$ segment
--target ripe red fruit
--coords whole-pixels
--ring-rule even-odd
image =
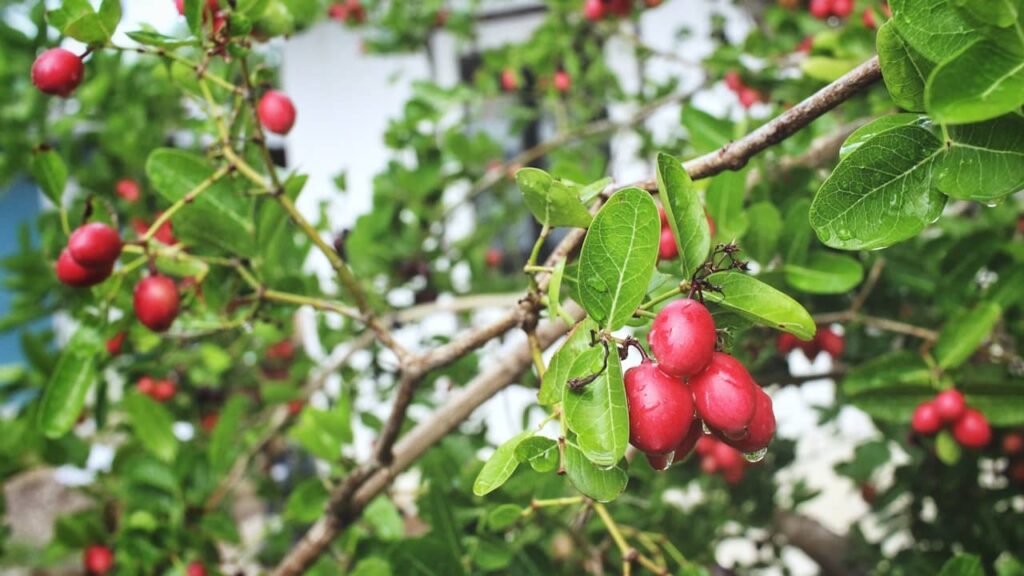
[[[201,563],[197,562],[191,562],[187,567],[186,572],[186,576],[206,576],[206,572],[205,567]]]
[[[726,72],[723,78],[725,84],[728,89],[734,92],[738,92],[745,86],[738,72],[731,70]]]
[[[305,405],[303,401],[298,399],[288,402],[287,407],[288,414],[292,416],[298,415],[303,409]]]
[[[87,573],[97,575],[107,574],[113,566],[114,560],[114,554],[109,548],[99,545],[88,546],[84,551],[83,556],[83,565]]]
[[[811,0],[809,7],[809,11],[815,18],[822,19],[827,19],[832,11],[832,0]]]
[[[721,442],[717,442],[713,447],[710,456],[715,462],[717,470],[721,472],[724,479],[731,484],[737,484],[742,478],[744,469],[747,463],[739,451]]]
[[[757,452],[767,447],[773,438],[776,428],[776,422],[771,398],[759,387],[755,387],[756,399],[754,413],[747,427],[747,435],[739,439],[722,438],[725,443],[742,452],[747,453]]]
[[[966,403],[962,394],[957,389],[948,389],[937,394],[933,402],[937,412],[942,421],[948,424],[958,421],[965,413],[967,409]]]
[[[834,359],[840,358],[845,347],[845,341],[842,335],[835,332],[829,328],[822,328],[817,331],[815,338],[815,343],[819,349],[826,352]]]
[[[347,10],[345,6],[341,4],[333,4],[328,7],[328,17],[332,19],[337,21],[342,22],[347,18]]]
[[[166,379],[154,381],[150,395],[152,398],[158,402],[165,402],[173,398],[176,392],[176,385],[171,381]]]
[[[667,214],[663,206],[658,206],[660,222],[662,227],[663,228],[669,225]]]
[[[942,420],[935,406],[934,402],[925,402],[917,406],[912,416],[911,426],[914,432],[924,435],[931,435],[936,433],[942,428]]]
[[[82,81],[84,73],[84,67],[81,59],[70,51],[60,48],[51,48],[40,54],[34,62],[31,71],[32,83],[43,93],[64,97],[68,97]]]
[[[123,343],[126,336],[126,332],[120,332],[106,341],[106,346],[107,350],[110,355],[115,356],[121,353]]]
[[[216,426],[218,422],[219,418],[219,412],[211,412],[202,417],[200,424],[204,431],[208,432],[212,432]]]
[[[679,299],[665,306],[655,317],[648,335],[648,341],[651,351],[659,363],[662,371],[678,378],[685,378],[695,375],[708,365],[714,352],[716,337],[714,322],[711,315],[703,305],[693,299]]]
[[[586,0],[584,7],[584,14],[587,20],[592,21],[599,21],[605,17],[605,6],[603,0]]]
[[[150,396],[152,396],[155,385],[155,380],[148,376],[144,376],[139,379],[137,384],[137,388],[140,393]]]
[[[265,93],[258,103],[257,113],[262,125],[270,131],[282,135],[287,135],[292,128],[296,119],[296,110],[290,98],[282,92],[272,90]]]
[[[88,287],[102,282],[109,277],[112,271],[112,265],[97,267],[85,267],[78,263],[72,256],[68,249],[63,249],[55,265],[56,275],[59,281],[67,285],[77,287]]]
[[[711,436],[703,434],[703,428],[701,434],[696,441],[694,451],[700,456],[709,456],[718,440]]]
[[[567,72],[560,70],[555,73],[553,80],[553,84],[556,90],[563,93],[568,92],[571,87],[571,78]]]
[[[501,250],[497,248],[489,248],[485,255],[485,263],[490,268],[496,268],[501,265],[503,258],[503,254]]]
[[[776,342],[776,348],[779,354],[783,356],[787,355],[799,345],[796,336],[787,332],[778,334]]]
[[[810,53],[813,47],[813,40],[814,40],[812,36],[808,36],[803,38],[796,48],[796,52],[806,53]]]
[[[953,424],[952,431],[953,437],[964,447],[977,449],[988,445],[991,440],[992,434],[990,426],[987,420],[982,413],[974,409],[969,408],[963,413],[962,417]]]
[[[663,471],[669,468],[673,464],[672,454],[655,454],[645,453],[645,456],[652,469],[659,471]]]
[[[165,276],[154,275],[142,279],[136,286],[134,292],[134,310],[138,319],[151,330],[157,332],[162,332],[169,328],[177,316],[179,307],[179,296],[177,287],[171,279]]]
[[[77,228],[71,235],[68,242],[68,250],[75,261],[83,266],[91,268],[112,266],[120,255],[122,248],[122,243],[118,231],[103,223],[93,222]]]
[[[757,401],[756,390],[758,386],[740,362],[728,354],[715,352],[707,369],[689,380],[698,414],[711,429],[731,438],[741,438],[753,417]]]
[[[293,342],[289,338],[272,345],[267,349],[266,356],[268,360],[281,360],[286,361],[291,360],[294,356],[294,351],[295,347]]]
[[[750,108],[761,100],[761,95],[757,90],[747,87],[742,87],[738,93],[738,98],[741,105],[746,109]]]
[[[659,260],[670,260],[676,258],[679,254],[677,244],[670,228],[666,226],[664,226],[661,231],[659,243]]]
[[[115,193],[120,197],[128,202],[136,202],[140,196],[140,187],[136,181],[132,179],[125,178],[118,181],[115,187]]]
[[[519,81],[517,75],[512,69],[507,68],[502,71],[500,78],[501,87],[506,92],[513,92],[517,90],[519,86]]]
[[[854,6],[853,0],[832,0],[831,13],[840,18],[846,18],[853,12]]]
[[[1005,435],[1002,440],[1002,449],[1005,455],[1010,456],[1015,456],[1024,453],[1024,435],[1017,432],[1010,432]]]
[[[701,439],[706,437],[703,431],[703,425],[699,418],[694,418],[686,435],[674,451],[673,462],[683,461],[687,458]]]
[[[873,9],[867,8],[863,13],[862,17],[862,21],[865,26],[870,29],[876,29],[876,23]]]
[[[626,371],[624,377],[629,419],[629,429],[630,443],[643,452],[651,454],[666,454],[672,452],[681,442],[689,430],[693,417],[694,410],[692,394],[685,383],[662,372],[656,363],[646,360],[639,365]]]
[[[608,5],[608,10],[617,16],[622,17],[626,17],[630,15],[631,9],[631,0],[609,0]]]

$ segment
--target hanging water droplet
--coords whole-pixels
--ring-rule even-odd
[[[748,462],[755,463],[762,461],[765,457],[767,453],[767,447],[766,447],[756,451],[748,453],[744,453],[744,457]]]
[[[703,432],[706,435],[710,435],[712,432],[706,422],[702,420],[701,422],[702,426]]]
[[[652,468],[657,471],[663,471],[668,469],[673,462],[674,452],[662,455],[660,454],[647,454],[645,455]]]

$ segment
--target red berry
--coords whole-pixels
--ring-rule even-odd
[[[813,40],[814,40],[812,36],[807,36],[798,44],[796,48],[796,52],[806,53],[810,53],[813,47]]]
[[[659,363],[661,370],[672,376],[679,378],[686,378],[695,375],[707,366],[711,360],[716,340],[716,335],[713,317],[703,305],[693,299],[681,299],[668,304],[655,317],[648,335],[648,341],[651,351]]]
[[[347,17],[347,10],[345,6],[341,4],[333,4],[328,7],[328,17],[334,20],[341,22],[345,21]]]
[[[965,400],[962,394],[957,389],[948,389],[937,394],[934,400],[934,404],[937,412],[942,421],[948,424],[958,421],[964,415],[967,408]]]
[[[267,359],[272,360],[279,360],[288,361],[293,359],[295,346],[293,342],[289,339],[286,339],[268,347],[266,354]]]
[[[124,340],[126,336],[126,332],[120,332],[106,341],[106,346],[107,350],[110,355],[115,356],[120,354]]]
[[[155,275],[142,279],[136,286],[134,292],[134,311],[139,320],[152,331],[163,332],[169,328],[177,316],[179,308],[179,296],[177,287],[171,279],[165,276]]]
[[[626,17],[630,15],[631,9],[631,0],[610,0],[608,3],[608,10],[618,17]]]
[[[667,226],[669,226],[668,217],[666,212],[663,206],[658,207],[659,212],[660,222],[663,229]]]
[[[295,122],[296,116],[296,110],[290,98],[282,92],[272,90],[265,93],[258,103],[257,112],[260,121],[265,128],[274,133],[284,135],[288,134]]]
[[[779,355],[784,356],[788,354],[798,346],[798,340],[795,335],[787,332],[783,332],[778,335],[776,341],[776,348]]]
[[[109,548],[99,545],[93,545],[88,547],[84,550],[83,559],[83,565],[87,573],[97,575],[103,575],[110,571],[113,566],[114,560],[114,554]]]
[[[863,500],[869,505],[873,505],[877,498],[877,489],[871,482],[866,482],[860,485],[860,492]]]
[[[740,362],[728,354],[715,352],[707,369],[689,380],[698,414],[711,429],[731,438],[739,438],[744,434],[753,417],[757,401],[756,390],[758,386]]]
[[[519,86],[519,80],[515,72],[511,68],[506,68],[501,72],[500,80],[502,89],[506,92],[513,92],[517,90]]]
[[[206,572],[205,568],[202,563],[196,562],[191,562],[187,567],[186,572],[186,576],[206,576]]]
[[[77,287],[88,287],[102,282],[109,277],[112,271],[112,265],[97,267],[84,267],[73,258],[69,250],[65,248],[57,260],[55,268],[58,280],[67,285]]]
[[[1002,449],[1005,455],[1010,456],[1015,456],[1024,453],[1024,435],[1017,432],[1010,432],[1005,435],[1002,440]]]
[[[586,0],[584,7],[584,14],[587,20],[594,21],[599,21],[605,17],[605,6],[603,0]]]
[[[560,70],[555,73],[553,80],[553,84],[556,90],[563,93],[568,92],[571,87],[571,78],[567,72]]]
[[[728,89],[736,93],[737,93],[745,86],[739,73],[734,70],[731,70],[726,72],[723,78],[725,84]]]
[[[942,428],[942,421],[935,406],[934,402],[925,402],[917,406],[912,416],[911,426],[914,432],[924,435],[931,435],[936,433]]]
[[[833,0],[831,10],[834,15],[840,18],[846,18],[853,12],[854,6],[853,0]]]
[[[154,236],[155,239],[163,244],[170,246],[177,244],[178,242],[174,234],[171,220],[166,220],[157,230]],[[156,213],[157,219],[164,213],[162,211]]]
[[[116,183],[115,190],[116,194],[128,202],[136,202],[140,196],[140,187],[136,181],[132,179],[125,178],[120,180]]]
[[[685,437],[691,425],[694,411],[692,394],[685,383],[662,372],[654,362],[645,361],[639,365],[626,371],[624,378],[629,418],[629,429],[630,443],[643,452],[650,454],[666,454],[673,451]]]
[[[150,396],[152,396],[154,391],[155,385],[155,380],[148,376],[144,376],[140,378],[137,384],[137,388],[140,393]]]
[[[91,268],[111,267],[120,255],[122,248],[122,244],[119,232],[103,223],[95,222],[81,226],[71,234],[68,243],[68,250],[75,261],[83,266]]]
[[[722,438],[725,443],[744,453],[752,453],[766,448],[773,438],[776,428],[776,422],[771,398],[759,387],[755,387],[756,399],[754,413],[747,427],[747,435],[739,439]]]
[[[742,479],[743,471],[747,464],[747,462],[739,451],[723,443],[720,442],[715,444],[711,453],[710,457],[714,459],[716,465],[716,469],[721,472],[724,479],[731,484],[736,484]]]
[[[874,12],[872,9],[868,8],[863,12],[862,21],[865,27],[872,29],[876,29],[876,24]]]
[[[354,24],[360,24],[364,23],[366,19],[366,15],[364,7],[361,4],[359,0],[347,0],[345,5],[347,12],[346,18],[345,19],[347,23]]]
[[[287,407],[288,414],[294,416],[299,414],[303,410],[305,403],[301,400],[291,400],[293,401],[288,402]]]
[[[746,109],[750,108],[761,100],[761,95],[757,90],[747,87],[742,87],[738,93],[738,98],[741,105]]]
[[[496,268],[501,265],[503,258],[503,254],[501,250],[497,248],[489,248],[485,255],[485,263],[490,268]]]
[[[700,456],[709,456],[711,453],[714,447],[719,441],[711,436],[703,434],[703,425],[702,427],[701,434],[696,441],[694,451]]]
[[[963,447],[978,449],[988,445],[991,440],[992,434],[990,426],[987,420],[982,413],[974,409],[968,408],[963,414],[961,418],[954,423],[952,429],[953,436]]]
[[[719,470],[717,460],[709,454],[701,457],[700,466],[702,472],[706,474],[713,474]]]
[[[659,243],[659,260],[670,260],[678,257],[679,253],[677,244],[671,230],[667,225],[662,227]]]
[[[814,338],[808,341],[798,341],[797,346],[804,354],[807,359],[813,362],[817,356],[822,351],[816,338]]]
[[[709,234],[714,237],[716,230],[716,226],[714,221],[705,208],[706,219],[708,223],[709,229]]]
[[[703,425],[699,418],[694,418],[686,435],[674,451],[673,462],[683,461],[687,458],[701,439],[706,437],[703,431]]]
[[[70,51],[60,48],[51,48],[40,54],[34,62],[31,71],[32,82],[42,93],[67,97],[74,91],[83,79],[84,67],[81,59]]]
[[[815,18],[822,19],[827,19],[832,11],[832,0],[810,0],[809,11]]]
[[[837,359],[841,356],[845,346],[845,342],[843,336],[835,332],[829,328],[818,329],[815,338],[815,342],[818,348],[830,355],[833,359]]]
[[[172,381],[165,379],[154,382],[152,386],[151,397],[158,402],[165,402],[173,398],[176,392],[176,386]]]

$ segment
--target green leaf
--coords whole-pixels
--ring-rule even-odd
[[[518,467],[519,462],[515,454],[516,448],[521,441],[533,434],[529,430],[515,436],[498,447],[482,468],[474,482],[473,487],[474,495],[483,496],[499,488],[508,480]]]
[[[520,463],[528,463],[536,472],[545,473],[553,471],[558,467],[559,461],[558,447],[557,442],[549,438],[541,436],[532,436],[519,443],[515,450],[516,457]]]
[[[878,419],[905,423],[909,422],[913,411],[917,405],[934,397],[936,390],[930,370],[922,358],[918,354],[902,351],[883,355],[851,369],[843,380],[841,386],[844,393],[856,405],[872,416]]]
[[[745,236],[743,246],[745,251],[749,253],[753,259],[762,264],[768,264],[776,254],[783,229],[782,215],[773,203],[765,201],[753,204],[746,210],[750,221],[757,224],[749,228]],[[807,221],[805,217],[801,222],[801,228],[808,228],[803,223]]]
[[[239,434],[242,429],[241,421],[248,407],[248,402],[246,397],[237,394],[231,396],[221,411],[211,437],[208,453],[211,466],[216,473],[226,473],[233,463],[235,454],[242,449]]]
[[[847,250],[883,248],[916,235],[940,215],[947,198],[933,187],[932,161],[943,151],[942,142],[930,131],[916,124],[894,127],[869,139],[843,159],[818,191],[810,208],[809,219],[820,240],[830,247]]]
[[[990,202],[1024,188],[1024,119],[1016,115],[1009,115],[988,122],[950,127],[946,151],[936,159],[933,169],[936,174],[935,183],[939,190],[953,198]]]
[[[184,39],[167,36],[151,30],[139,30],[126,33],[128,37],[137,42],[144,45],[155,46],[171,49],[197,44],[194,39]]]
[[[513,504],[503,504],[496,507],[489,512],[487,518],[487,525],[490,530],[495,531],[501,531],[513,525],[519,520],[522,515],[523,510],[520,506]]]
[[[121,9],[119,1],[115,0],[104,0],[100,8],[100,14],[95,11],[88,0],[64,0],[60,8],[47,13],[47,21],[63,34],[88,44],[101,44],[106,42],[111,38],[120,19]]]
[[[682,123],[686,130],[690,142],[698,153],[706,153],[717,149],[734,139],[734,127],[728,119],[718,118],[691,105],[682,106],[681,119]]]
[[[925,111],[925,88],[927,80],[935,65],[907,44],[900,36],[893,22],[888,20],[878,31],[876,38],[877,50],[885,84],[894,102],[901,108],[912,111]]]
[[[966,554],[955,556],[955,557],[946,562],[938,576],[986,576],[978,556]]]
[[[599,466],[606,467],[612,466],[624,456],[629,440],[629,420],[621,364],[617,351],[612,347],[607,354],[607,366],[603,368],[605,352],[604,347],[599,345],[589,349],[577,357],[570,372],[570,378],[586,377],[601,371],[599,376],[577,392],[568,389],[564,394],[563,407],[569,429],[577,434],[577,445],[587,458]]]
[[[800,264],[806,261],[811,239],[812,230],[807,224],[809,218],[810,200],[802,198],[792,203],[787,209],[784,218],[782,237],[782,250],[785,261],[791,264]]]
[[[206,4],[206,0],[184,0],[184,14],[189,29],[195,37],[202,36],[203,28],[203,12]]]
[[[951,9],[949,0],[893,0],[889,3],[893,13],[892,19],[901,37],[926,58],[934,62],[940,62],[961,49],[977,36],[977,32],[956,11]]]
[[[961,459],[961,447],[948,430],[941,430],[936,437],[935,444],[935,451],[939,460],[948,465],[954,465]]]
[[[691,180],[679,161],[670,155],[659,153],[657,157],[657,184],[661,201],[677,245],[679,249],[682,277],[688,278],[701,266],[708,255],[711,245],[711,239],[709,227],[703,204]]]
[[[851,58],[844,59],[821,56],[812,56],[805,59],[801,64],[801,69],[808,77],[825,82],[830,82],[834,81],[853,69],[861,63],[861,59]]]
[[[565,274],[566,260],[561,258],[554,268],[551,274],[548,285],[547,304],[549,309],[549,313],[552,318],[557,317],[562,318],[567,325],[572,326],[575,322],[574,318],[561,307],[561,285]]]
[[[48,147],[41,147],[34,150],[29,167],[31,173],[34,179],[48,199],[57,207],[61,206],[68,175],[66,164],[56,151]]]
[[[917,124],[925,126],[930,125],[930,119],[926,116],[913,113],[901,113],[881,117],[859,128],[849,135],[841,146],[839,154],[840,161],[863,144],[875,136],[896,127]]]
[[[386,494],[373,499],[367,507],[363,514],[363,518],[369,523],[377,537],[382,540],[391,541],[403,539],[405,532],[404,520],[397,508]],[[323,515],[323,507],[319,513]]]
[[[173,417],[163,406],[144,394],[133,392],[126,395],[122,404],[135,432],[135,435],[145,448],[158,458],[166,462],[173,461],[177,453],[178,443],[173,433]]]
[[[784,268],[785,277],[788,284],[803,292],[813,294],[840,294],[848,291],[860,284],[863,279],[864,273],[863,267],[858,260],[850,256],[828,252],[814,252],[804,265],[787,264]]]
[[[657,259],[660,222],[656,206],[648,193],[638,188],[626,188],[616,193],[600,210],[591,224],[581,250],[579,272],[579,286],[580,304],[604,329],[615,330],[625,325],[644,298]]]
[[[935,120],[942,123],[957,124],[985,121],[1017,110],[1024,102],[1024,48],[1018,39],[1015,46],[995,39],[982,38],[977,40],[952,57],[939,64],[930,76],[926,87],[925,98],[927,110]]]
[[[750,276],[735,272],[716,272],[707,278],[712,285],[719,287],[721,291],[704,291],[704,298],[734,312],[759,324],[791,333],[803,340],[808,340],[815,335],[816,327],[811,315],[796,301],[782,292]]]
[[[247,214],[249,201],[236,197],[229,182],[222,178],[197,196],[194,201],[185,206],[172,217],[175,235],[187,243],[216,246],[240,256],[251,257],[255,252],[255,240],[253,224]],[[146,164],[146,173],[153,186],[167,201],[172,203],[181,199],[213,175],[214,171],[203,157],[185,151],[173,149],[157,149],[150,154]]]
[[[261,202],[258,211],[256,234],[262,257],[261,270],[271,278],[285,277],[302,266],[302,259],[299,255],[303,247],[302,241],[296,241],[296,228],[282,207],[276,202]],[[285,194],[294,202],[298,197],[307,182],[308,175],[292,175],[284,183]]]
[[[983,302],[972,308],[962,310],[945,324],[934,349],[934,355],[940,367],[944,369],[954,368],[964,363],[988,338],[1002,314],[1002,309],[997,303]]]
[[[122,14],[122,8],[120,0],[102,0],[98,13],[99,18],[105,30],[109,30],[113,34],[121,20]]]
[[[56,438],[64,435],[73,427],[84,405],[85,397],[96,381],[98,360],[103,349],[103,341],[98,333],[86,326],[80,326],[74,335],[68,342],[61,354],[44,390],[37,416],[39,428],[47,437]]]
[[[581,353],[590,348],[591,333],[599,328],[591,318],[586,318],[571,330],[565,341],[552,357],[541,383],[538,399],[541,405],[548,406],[562,401],[565,388],[572,366],[576,359]]]
[[[343,444],[352,440],[351,413],[350,405],[344,399],[340,399],[331,409],[325,411],[310,407],[302,410],[298,421],[289,432],[289,436],[313,455],[324,460],[332,462],[337,460]]]
[[[747,170],[725,172],[713,177],[706,191],[706,201],[709,214],[715,223],[716,229],[715,237],[726,242],[741,238],[745,233],[749,224],[748,214],[744,210],[744,202],[746,195],[746,184]]]
[[[328,493],[321,479],[317,478],[310,478],[299,484],[289,495],[285,503],[284,512],[284,517],[288,519],[303,523],[313,522],[323,514],[328,501]]]
[[[392,570],[390,565],[387,560],[377,557],[369,557],[359,561],[348,575],[351,576],[392,576]]]
[[[573,486],[587,497],[600,502],[609,502],[617,498],[625,489],[628,482],[628,475],[621,467],[601,468],[592,463],[573,443],[567,443],[565,447],[565,463],[566,473]]]
[[[953,0],[953,4],[962,9],[976,19],[982,22],[999,27],[1007,27],[1013,25],[1017,20],[1020,9],[1018,0]]]
[[[539,222],[553,227],[564,226],[586,228],[590,225],[592,217],[580,199],[578,192],[572,187],[556,180],[544,171],[534,168],[523,168],[516,173],[516,181],[523,195],[527,207]]]

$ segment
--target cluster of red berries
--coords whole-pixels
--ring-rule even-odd
[[[584,7],[584,15],[587,20],[596,22],[610,16],[620,18],[624,18],[630,15],[633,3],[632,0],[586,0]],[[645,0],[644,5],[649,8],[658,7],[662,2],[662,0]]]
[[[739,73],[734,70],[730,70],[724,75],[723,79],[726,87],[736,95],[741,105],[746,109],[751,108],[754,104],[764,101],[764,96],[757,90],[746,85]]]
[[[157,402],[162,403],[167,401],[173,398],[177,390],[176,386],[173,381],[166,379],[157,380],[148,376],[144,376],[137,382],[137,387],[138,391],[149,396]]]
[[[1006,472],[1010,480],[1018,484],[1024,485],[1024,430],[1015,430],[1007,433],[1003,436],[1001,446],[1003,452],[1009,459],[1009,463]]]
[[[659,207],[660,221],[661,223],[659,245],[659,261],[675,259],[679,255],[678,246],[672,233],[668,220],[667,215],[663,207]],[[714,236],[716,230],[714,220],[705,212],[706,217],[709,227],[710,236]]]
[[[81,287],[91,286],[104,281],[111,275],[114,266],[121,253],[123,245],[118,231],[103,223],[93,222],[79,227],[70,235],[67,246],[61,253],[56,264],[56,275],[61,282],[70,286]]]
[[[624,377],[629,416],[631,444],[645,454],[653,467],[663,469],[687,456],[706,429],[722,442],[744,453],[755,453],[766,448],[774,435],[776,425],[771,399],[755,382],[743,365],[730,355],[714,351],[717,337],[712,316],[702,304],[693,299],[681,299],[668,304],[656,315],[648,336],[649,348],[655,360],[647,358],[638,366],[627,371]]]
[[[816,18],[824,20],[831,16],[835,16],[839,18],[844,18],[850,15],[854,9],[854,0],[810,0],[809,12]]]
[[[776,342],[777,350],[780,355],[786,355],[795,349],[800,349],[808,360],[812,361],[823,351],[830,355],[833,359],[838,359],[843,353],[845,346],[845,341],[842,335],[827,326],[818,326],[814,337],[807,341],[802,341],[790,333],[783,333],[779,335]]]
[[[740,451],[711,436],[702,436],[696,445],[694,451],[700,458],[700,469],[707,474],[720,474],[727,483],[735,485],[741,481],[746,467],[750,464]]]
[[[364,23],[366,19],[366,11],[359,0],[345,0],[345,1],[332,4],[328,8],[328,16],[332,19],[341,22],[354,25]]]
[[[539,86],[544,89],[551,85],[560,93],[566,93],[572,88],[572,78],[565,70],[557,70],[551,78],[544,77],[539,80]],[[504,68],[500,75],[499,80],[502,90],[507,93],[511,93],[517,91],[520,87],[520,81],[519,76],[515,70],[511,68]]]
[[[933,435],[946,426],[950,426],[954,439],[965,448],[979,449],[988,445],[992,438],[992,431],[988,421],[980,411],[968,407],[962,394],[957,389],[947,389],[937,394],[933,400],[924,402],[917,406],[912,417],[911,425],[914,432],[924,435]]]
[[[101,576],[110,572],[114,565],[114,552],[109,548],[102,545],[89,545],[83,552],[83,566],[86,573],[95,576]],[[186,571],[186,576],[206,576],[207,572],[203,564],[195,561],[188,564]]]

